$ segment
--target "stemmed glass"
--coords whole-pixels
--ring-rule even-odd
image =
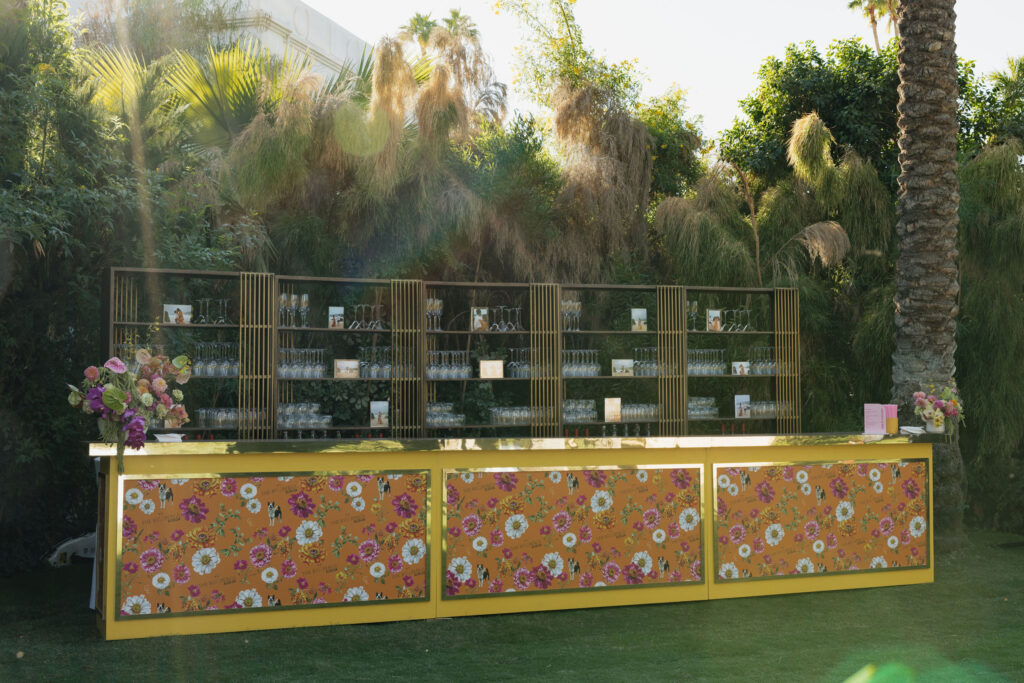
[[[296,327],[296,314],[299,304],[299,296],[295,293],[291,293],[289,296],[288,306],[289,322],[289,327]]]
[[[289,294],[285,292],[280,292],[278,302],[279,324],[282,326],[286,326],[286,314],[289,304]]]
[[[301,327],[308,327],[309,299],[309,294],[304,292],[301,296],[299,306],[299,310],[301,318]]]

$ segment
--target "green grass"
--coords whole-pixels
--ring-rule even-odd
[[[968,547],[938,559],[935,584],[914,586],[719,601],[227,634],[105,642],[98,637],[94,615],[85,608],[91,567],[87,564],[0,580],[0,680],[74,679],[175,680],[216,679],[389,679],[470,680],[520,679],[567,680],[843,680],[868,664],[901,663],[916,672],[919,680],[1024,680],[1024,546],[1000,547],[1023,537],[973,531]]]

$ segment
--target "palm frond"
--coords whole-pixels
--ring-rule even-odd
[[[831,156],[831,148],[834,138],[816,112],[812,112],[796,120],[793,124],[787,150],[787,158],[797,177],[818,190],[827,182],[834,171],[834,166]]]

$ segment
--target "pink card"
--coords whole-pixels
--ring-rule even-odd
[[[885,412],[882,404],[864,404],[864,434],[886,434],[885,421]]]

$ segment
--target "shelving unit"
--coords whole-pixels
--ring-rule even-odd
[[[254,439],[292,437],[294,431],[278,427],[278,405],[317,402],[335,424],[311,431],[348,437],[364,433],[391,438],[442,437],[446,434],[564,436],[621,423],[563,421],[563,399],[595,400],[600,416],[604,398],[617,395],[624,404],[657,404],[657,420],[628,420],[657,436],[735,432],[736,428],[787,433],[800,432],[799,300],[795,289],[440,282],[287,276],[269,274],[113,268],[109,280],[108,344],[111,355],[125,344],[165,344],[170,354],[191,353],[197,340],[228,337],[239,342],[240,377],[198,377],[187,393],[190,409],[201,406],[238,408],[238,428],[188,426],[174,431],[231,434]],[[759,344],[773,349],[777,370],[770,374],[688,374],[690,356],[697,350],[717,348],[730,361],[752,360],[751,349]],[[229,323],[170,324],[161,318],[162,303],[191,303],[214,294],[229,299]],[[324,377],[280,377],[282,352],[299,348],[323,349]],[[468,354],[474,377],[428,378],[428,359],[436,350]],[[359,359],[360,347],[379,363],[387,377],[334,377],[334,359]],[[563,351],[596,350],[600,374],[595,376],[563,376]],[[752,401],[775,401],[777,417],[733,417],[733,395],[749,393]],[[639,352],[658,369],[655,375],[611,375],[611,360]],[[507,375],[511,361],[530,365],[530,377],[481,378],[476,373],[481,359],[503,360]],[[530,408],[529,425],[490,424],[486,406],[492,405]],[[427,425],[428,405],[452,402],[454,412],[465,416],[465,424],[441,427]],[[700,330],[708,309],[721,309],[752,329]],[[489,307],[489,317],[521,330],[471,330],[472,308]],[[719,418],[689,417],[689,399],[696,395],[712,396],[718,406]],[[309,294],[305,320],[281,307],[281,296]],[[370,426],[369,402],[388,401],[387,425]],[[631,330],[631,308],[646,308],[647,330]],[[343,326],[328,326],[330,307],[345,307]],[[352,329],[353,309],[364,324],[372,317],[379,329]],[[573,319],[564,316],[562,301],[581,301]],[[442,300],[442,311],[428,310],[428,300]]]

